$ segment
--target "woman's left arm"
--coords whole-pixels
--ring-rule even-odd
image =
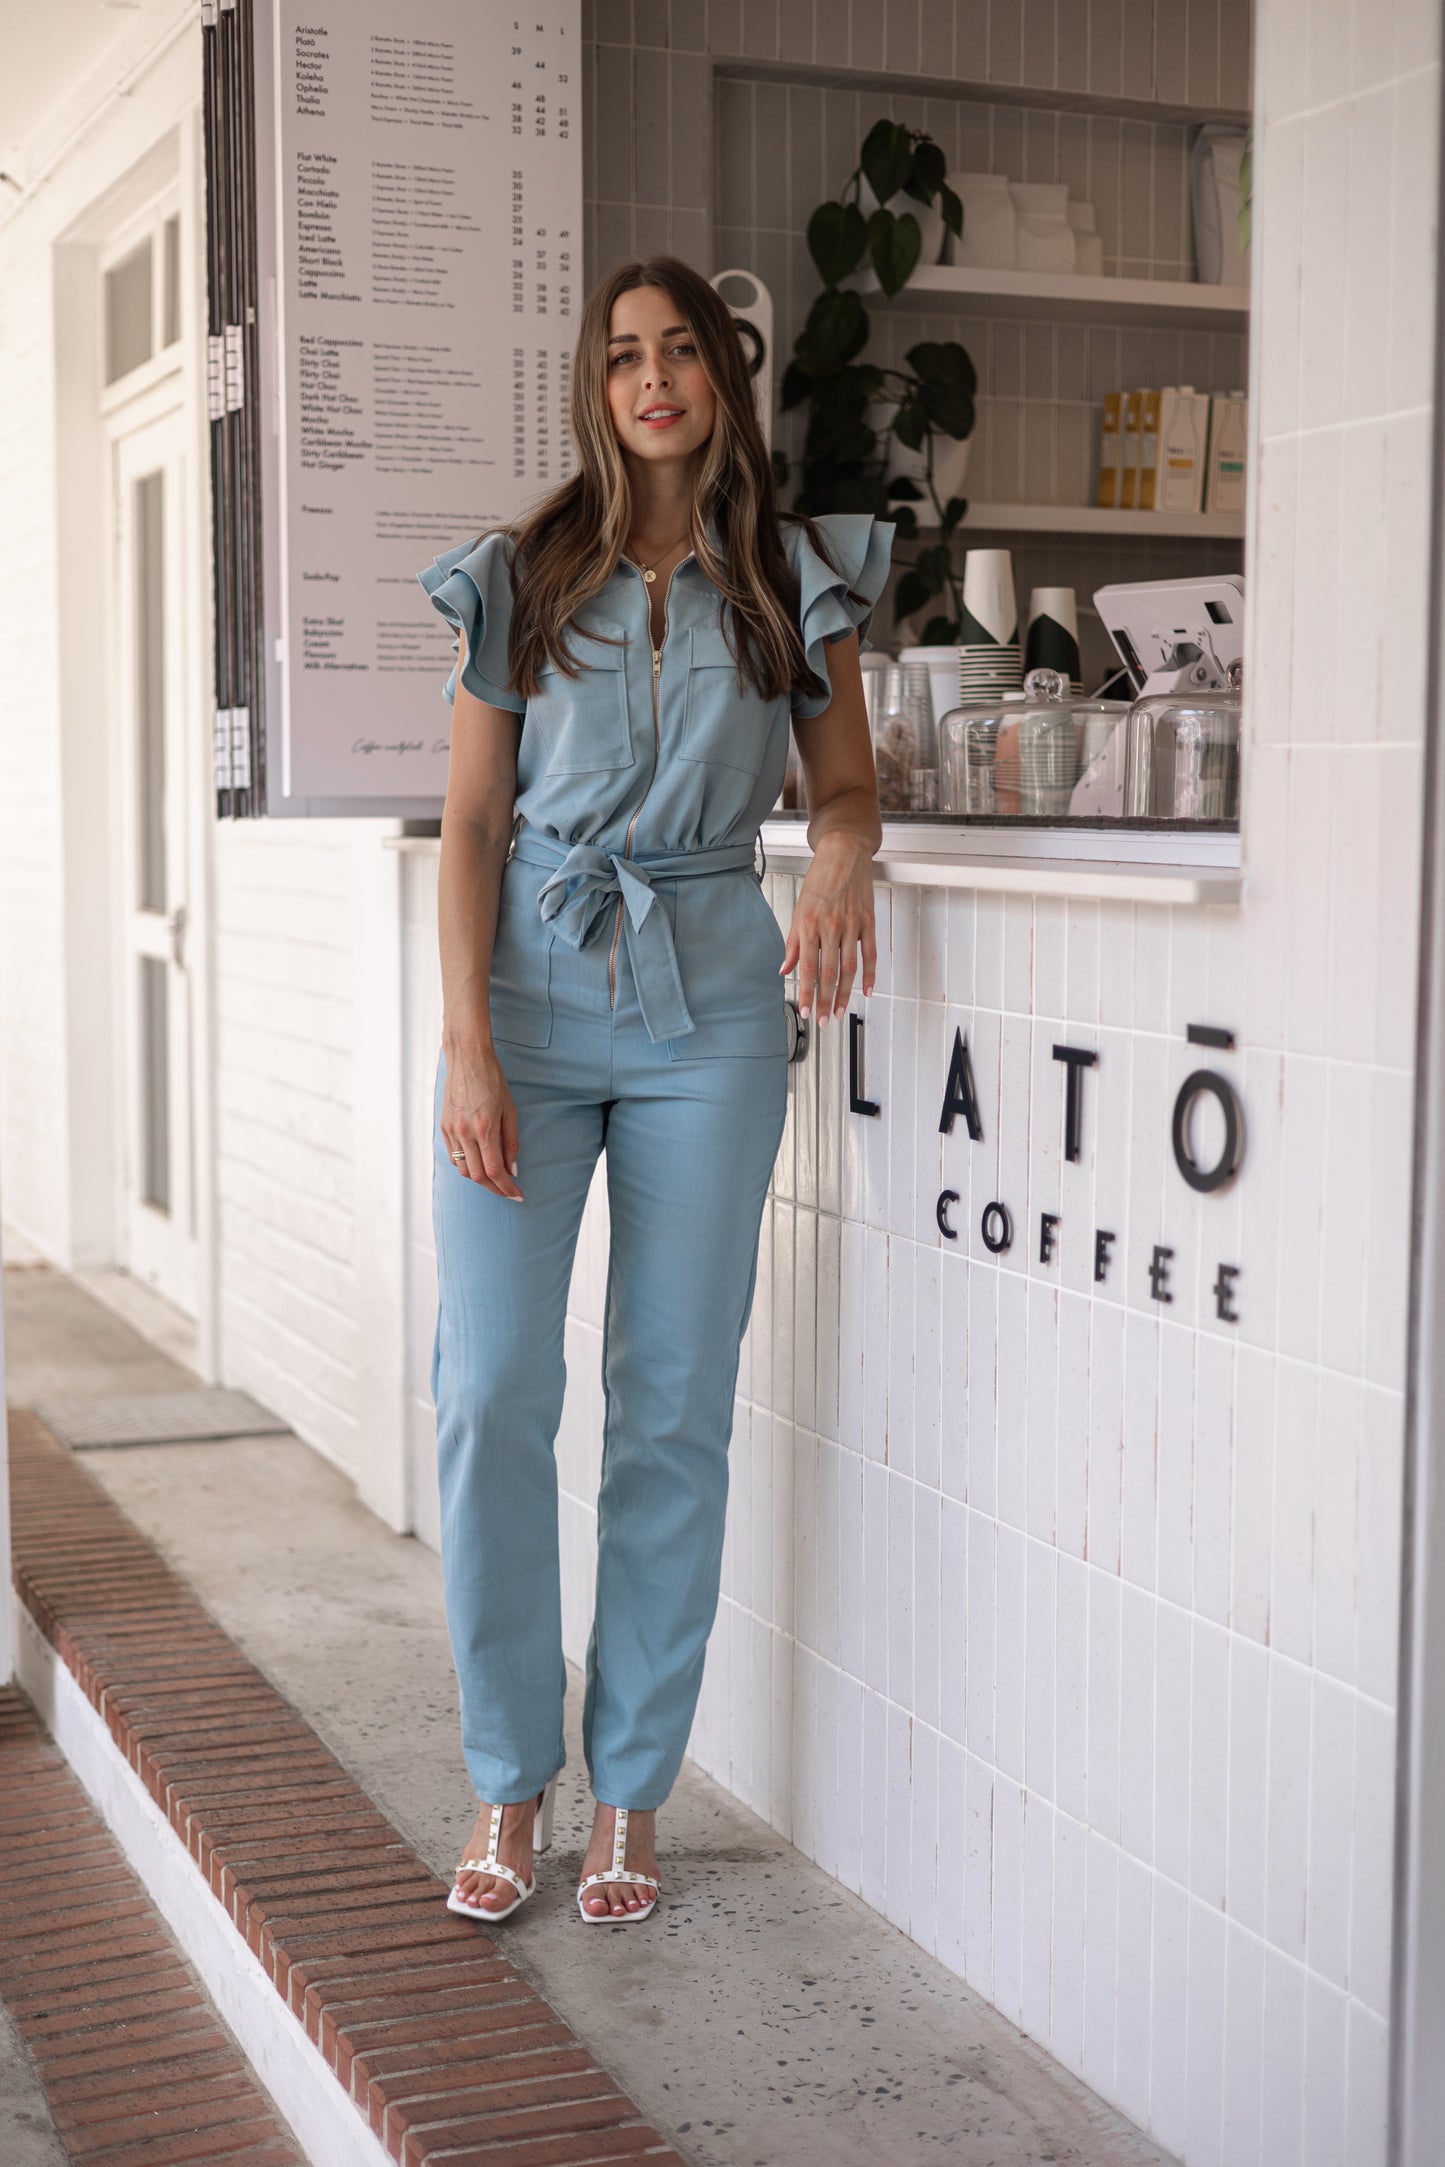
[[[829,643],[827,661],[833,696],[827,709],[814,717],[793,717],[809,812],[808,837],[814,856],[799,892],[781,968],[783,975],[798,967],[798,1012],[808,1016],[816,1005],[820,1024],[847,1009],[862,950],[862,992],[870,995],[877,972],[872,861],[883,840],[874,760],[864,699],[858,637],[855,632]]]

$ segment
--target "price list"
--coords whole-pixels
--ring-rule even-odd
[[[283,791],[296,797],[382,801],[440,799],[445,790],[449,716],[439,691],[449,663],[447,632],[414,579],[432,556],[515,514],[574,470],[567,416],[581,261],[579,0],[546,0],[523,16],[464,0],[432,0],[408,14],[383,0],[275,0],[282,508]]]

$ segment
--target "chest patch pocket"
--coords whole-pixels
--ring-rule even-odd
[[[763,765],[771,729],[780,704],[763,700],[749,681],[739,690],[737,666],[720,627],[694,627],[690,633],[690,653],[682,731],[679,746],[680,757],[691,761],[713,763],[756,777]]]
[[[585,637],[574,628],[571,643],[584,665],[574,679],[563,674],[547,659],[539,671],[537,692],[528,702],[527,719],[541,735],[548,772],[563,773],[626,768],[634,763],[624,649]],[[588,628],[612,638],[623,636],[624,628],[611,623]]]

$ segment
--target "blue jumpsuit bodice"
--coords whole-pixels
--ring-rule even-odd
[[[480,700],[522,715],[515,806],[522,823],[504,876],[502,921],[493,959],[493,1015],[507,1025],[507,954],[501,935],[516,903],[535,913],[534,923],[579,951],[615,924],[625,933],[648,1032],[679,1058],[701,1057],[711,1041],[745,1051],[745,1017],[726,995],[731,934],[712,881],[686,878],[693,871],[742,872],[751,866],[759,825],[777,802],[784,778],[791,716],[815,717],[828,707],[832,691],[765,698],[739,674],[725,635],[726,602],[691,556],[670,575],[662,645],[652,648],[648,584],[626,559],[569,627],[572,650],[583,665],[575,679],[547,664],[531,700],[510,689],[510,538],[494,533],[447,551],[418,577],[439,611],[467,642],[463,684]],[[867,514],[831,514],[817,520],[835,564],[827,564],[795,523],[784,519],[779,530],[800,586],[799,623],[810,668],[828,684],[827,645],[857,629],[862,644],[888,573],[894,527]],[[780,992],[756,1013],[757,1051],[780,1045]],[[541,1031],[545,1018],[512,1017],[513,1030]]]

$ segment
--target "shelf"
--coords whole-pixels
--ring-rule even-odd
[[[1161,328],[1244,331],[1248,318],[1248,297],[1243,289],[1207,286],[1191,281],[1170,281],[990,270],[939,264],[918,267],[906,287],[884,305],[931,310],[971,309],[998,317],[1026,320],[1066,318],[1100,324],[1146,324]],[[870,297],[883,297],[876,275],[871,268],[843,282]]]
[[[1122,91],[1078,90],[1033,83],[1009,84],[981,77],[914,75],[898,70],[714,55],[713,68],[718,77],[851,92],[877,92],[890,97],[918,96],[959,102],[1196,128],[1206,122],[1247,129],[1253,116],[1244,104],[1203,103],[1125,95]]]
[[[981,530],[1149,538],[1180,537],[1207,540],[1241,540],[1245,532],[1243,511],[1190,514],[1074,506],[995,503],[970,500],[969,511],[958,531]]]

